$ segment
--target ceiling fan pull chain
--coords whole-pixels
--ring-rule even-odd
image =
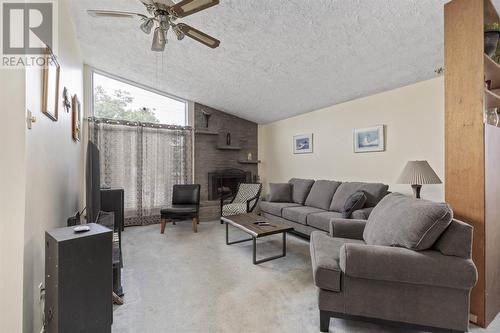
[[[164,56],[165,52],[162,52],[161,55],[161,78],[160,78],[162,83],[163,83],[164,77]],[[158,88],[160,88],[159,85]]]
[[[157,53],[155,53],[155,65],[156,71],[155,69],[156,74],[155,72],[156,80],[156,86],[158,87],[159,80],[158,75],[158,68],[159,70],[158,61],[159,54]]]

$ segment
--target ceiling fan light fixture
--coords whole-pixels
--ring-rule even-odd
[[[167,30],[159,27],[155,29],[153,37],[153,41],[151,49],[153,51],[160,52],[164,51],[165,47],[167,43]]]
[[[185,36],[185,35],[180,29],[180,28],[175,25],[172,28],[172,29],[176,35],[178,40],[182,40]]]
[[[211,48],[219,47],[220,41],[213,37],[184,23],[176,23],[176,19],[188,16],[200,11],[219,4],[219,0],[181,0],[176,3],[172,0],[140,0],[148,12],[149,16],[135,12],[106,10],[87,10],[88,14],[94,17],[140,18],[140,30],[149,35],[154,30],[151,47],[151,51],[160,52],[164,51],[167,43],[167,34],[169,29],[172,28],[178,40],[182,40],[186,36]]]
[[[154,25],[154,22],[152,18],[147,18],[149,19],[143,19],[143,21],[140,26],[140,28],[144,33],[149,34],[150,34]]]

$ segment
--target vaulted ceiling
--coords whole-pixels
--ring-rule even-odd
[[[93,18],[86,14],[87,9],[125,10],[146,13],[144,6],[137,0],[71,0],[70,4],[81,49],[86,63],[101,70],[159,89],[182,98],[201,103],[259,123],[266,123],[346,101],[432,78],[436,68],[443,66],[443,7],[445,0],[222,0],[219,5],[180,20],[222,40],[219,48],[211,49],[188,38],[178,42],[171,34],[165,52],[161,54],[150,51],[152,36],[145,35],[139,28],[139,20],[114,18]]]

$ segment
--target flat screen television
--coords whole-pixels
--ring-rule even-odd
[[[99,213],[101,208],[100,185],[100,171],[99,150],[96,145],[92,142],[88,140],[86,159],[86,217],[87,223],[95,223],[99,217]]]

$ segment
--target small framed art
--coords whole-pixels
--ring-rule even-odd
[[[369,152],[377,152],[385,150],[385,136],[384,125],[379,125],[373,127],[354,129],[354,153]]]
[[[294,154],[299,154],[312,153],[313,151],[313,134],[311,133],[307,134],[297,135],[293,137],[294,150]]]

